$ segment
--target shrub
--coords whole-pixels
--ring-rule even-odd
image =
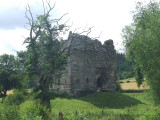
[[[25,96],[23,92],[17,91],[15,92],[14,93],[14,94],[9,95],[5,98],[4,103],[4,104],[9,105],[18,105],[22,103],[23,101],[24,103],[25,97]]]
[[[72,97],[66,92],[50,92],[49,95],[51,99],[54,99],[59,97],[60,98],[66,98],[70,99]]]
[[[119,114],[115,116],[117,117],[115,118],[118,118],[118,120],[134,120],[134,119],[133,115],[127,114]]]
[[[41,97],[41,92],[42,94],[41,90],[37,91],[34,91],[34,90],[28,94],[27,97],[28,100],[40,99]]]
[[[116,91],[121,92],[122,90],[120,83],[117,82],[116,85]]]
[[[143,120],[160,120],[160,111],[149,111],[145,113],[144,114],[141,118]]]
[[[19,110],[18,106],[14,105],[10,106],[6,105],[8,106],[4,105],[0,107],[0,120],[19,120]]]
[[[49,92],[48,95],[50,98],[50,99],[54,99],[59,97],[60,98],[66,98],[70,99],[71,97],[69,93],[65,91],[61,91],[59,92]],[[39,99],[41,99],[42,90],[41,92],[40,87],[36,87],[34,88],[33,89],[31,93],[29,93],[27,98],[30,100]]]
[[[20,105],[20,115],[21,119],[28,118],[26,119],[38,120],[42,120],[40,119],[45,120],[50,120],[51,117],[49,116],[51,116],[49,110],[41,105],[40,102],[40,100],[35,100],[37,101],[28,101]]]
[[[99,112],[93,113],[95,112],[91,113],[89,112],[85,113],[85,112],[74,114],[76,113],[66,114],[64,117],[64,119],[67,120],[102,120],[100,119],[107,120],[135,120],[134,116],[129,114],[116,114],[111,112],[107,112],[103,111],[104,112]]]
[[[122,81],[118,82],[121,83],[125,83]]]

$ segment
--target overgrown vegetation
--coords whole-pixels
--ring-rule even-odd
[[[70,99],[62,97],[60,98],[56,98],[51,100],[51,112],[46,108],[44,106],[40,105],[40,101],[39,99],[35,100],[27,99],[27,97],[25,94],[25,100],[19,104],[1,103],[0,104],[0,119],[5,120],[10,120],[8,119],[17,120],[54,120],[59,118],[59,113],[63,113],[63,118],[67,120],[87,120],[85,119],[94,120],[104,120],[108,119],[113,120],[138,120],[136,119],[148,120],[152,119],[153,120],[158,120],[160,116],[160,106],[154,106],[152,97],[148,97],[150,93],[146,91],[138,93],[134,93],[134,91],[131,93],[117,93],[101,92],[92,94],[76,99],[70,98]],[[13,95],[17,94],[14,93]]]
[[[20,68],[20,65],[18,60],[15,56],[11,55],[5,54],[0,56],[0,97],[6,97],[6,93],[8,89],[9,90],[13,88],[21,88],[23,84],[25,76],[24,78],[23,74],[24,76],[23,72],[23,70],[24,69]]]
[[[133,67],[132,69],[133,66],[133,63],[126,59],[126,55],[122,53],[117,53],[117,67],[118,65],[117,72],[117,79],[120,80],[134,77]]]
[[[136,9],[133,13],[133,23],[127,26],[123,29],[123,36],[126,49],[126,52],[129,58],[134,64],[134,70],[136,74],[135,76],[137,81],[138,85],[141,85],[144,78],[146,79],[148,84],[153,92],[152,93],[153,97],[155,98],[155,102],[156,104],[160,104],[160,79],[159,75],[160,69],[160,54],[159,56],[160,50],[160,46],[159,48],[160,40],[160,36],[159,32],[160,28],[160,3],[152,0],[146,5],[144,4],[139,2],[136,7]]]

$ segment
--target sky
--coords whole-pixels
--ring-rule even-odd
[[[137,2],[139,1],[146,2],[146,3],[150,0],[50,0],[52,6],[56,1],[56,5],[51,15],[52,15],[53,18],[58,18],[67,13],[68,14],[64,17],[62,22],[65,21],[69,20],[68,25],[72,25],[71,29],[70,30],[74,31],[75,29],[80,28],[82,28],[75,32],[81,32],[84,27],[85,29],[85,26],[90,27],[94,26],[91,33],[91,34],[88,35],[92,38],[97,38],[100,34],[99,40],[103,43],[105,40],[112,39],[114,42],[115,47],[117,51],[123,51],[122,36],[121,38],[122,29],[125,25],[129,25],[132,21],[132,16],[131,11],[133,11]],[[29,31],[24,27],[27,26],[27,20],[25,16],[26,6],[28,4],[30,5],[33,15],[35,16],[43,13],[42,4],[42,0],[0,0],[0,55],[7,53],[8,54],[16,54],[16,51],[23,50],[25,50],[25,45],[23,44],[24,40],[28,35],[29,37]]]

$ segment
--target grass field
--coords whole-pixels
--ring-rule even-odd
[[[147,92],[137,93],[128,93],[108,92],[97,92],[99,93],[94,93],[80,98],[74,99],[75,98],[70,99],[64,98],[57,98],[51,101],[52,120],[57,120],[59,112],[62,112],[65,119],[68,120],[158,120],[160,119],[153,119],[152,115],[153,116],[157,116],[153,113],[156,111],[160,115],[160,106],[155,106],[152,101],[152,99],[148,94]],[[32,108],[29,110],[32,110],[32,112],[36,112],[38,110],[37,108],[33,111],[32,107],[36,105],[38,103],[35,101],[31,100],[27,100],[20,105],[20,114],[25,115],[28,108]],[[1,110],[3,106],[0,102],[0,110]],[[27,120],[32,120],[30,119],[24,119]],[[34,119],[37,120],[42,120],[40,119]],[[149,116],[149,118],[147,119],[146,118]]]
[[[139,87],[138,87],[135,79],[134,78],[131,78],[127,79],[118,81],[120,84],[122,89],[125,90],[144,90],[149,89],[149,88],[146,82],[142,82],[144,83]]]
[[[147,93],[117,93],[103,92],[99,92],[101,93],[96,93],[88,95],[84,97],[77,99],[66,99],[58,98],[54,100],[51,101],[52,108],[52,112],[56,115],[58,115],[59,112],[63,112],[65,116],[66,115],[71,115],[76,113],[77,112],[83,114],[87,116],[87,114],[95,114],[94,118],[91,117],[90,119],[96,120],[100,119],[108,119],[108,118],[107,114],[105,117],[105,115],[98,118],[97,116],[99,116],[103,113],[101,112],[108,114],[116,116],[116,115],[125,114],[130,115],[136,119],[140,119],[143,115],[147,113],[147,112],[154,111],[158,110],[160,107],[158,106],[154,106],[154,105],[151,98],[148,97]]]
[[[52,112],[56,115],[60,112],[62,112],[71,119],[71,115],[75,115],[76,112],[80,113],[86,117],[86,119],[89,118],[88,120],[92,119],[95,120],[133,120],[146,120],[155,119],[152,117],[147,118],[146,116],[151,116],[155,114],[150,112],[154,111],[158,111],[160,108],[160,106],[156,106],[153,104],[153,100],[148,92],[142,92],[145,90],[149,89],[145,82],[139,89],[137,86],[136,82],[133,78],[129,79],[123,80],[123,83],[121,83],[121,86],[124,91],[127,90],[132,90],[133,93],[128,93],[108,92],[101,92],[92,94],[82,97],[78,99],[66,99],[58,98],[54,100],[51,101],[52,108]],[[135,93],[139,90],[140,90],[142,91],[141,93]],[[101,114],[103,113],[104,115]]]
[[[58,98],[51,100],[51,102],[52,120],[57,120],[59,112],[62,112],[65,119],[68,120],[160,120],[160,106],[156,106],[153,104],[153,100],[151,96],[147,91],[148,87],[143,88],[139,88],[137,87],[134,79],[128,79],[122,81],[121,85],[123,89],[123,92],[99,92],[95,93],[79,98],[73,98],[69,99],[65,98]],[[27,100],[20,105],[20,114],[26,114],[25,112],[28,108],[28,106],[31,107],[38,103],[36,103],[36,102],[32,100],[32,101]],[[128,93],[124,91],[131,90],[132,90],[132,93]],[[140,92],[136,92],[140,90],[142,91]],[[1,105],[0,103],[0,109],[2,106]],[[31,119],[26,119],[29,120]]]
[[[13,90],[8,90],[7,93],[7,95],[12,94],[13,94]]]
[[[145,93],[120,93],[114,92],[116,93],[104,92],[98,92],[100,93],[96,93],[92,94],[76,99],[57,98],[51,101],[52,112],[53,120],[57,120],[59,112],[63,112],[64,118],[67,118],[67,120],[147,120],[143,117],[147,114],[152,115],[154,111],[159,111],[160,107],[160,106],[155,106],[152,101],[152,100],[149,96],[148,98],[148,93],[144,92]],[[32,101],[26,101],[20,105],[21,111],[22,113],[29,105],[34,107],[35,103],[36,102]],[[146,119],[149,120],[151,119]],[[160,119],[155,119],[158,120]]]

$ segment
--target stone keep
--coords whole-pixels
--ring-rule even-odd
[[[115,91],[116,89],[116,71],[117,67],[116,56],[116,52],[114,48],[113,41],[111,40],[107,40],[103,46],[100,41],[96,40],[93,40],[87,36],[73,33],[70,32],[68,39],[66,42],[64,47],[69,49],[70,55],[68,59],[68,63],[66,67],[66,69],[64,73],[58,81],[58,85],[56,85],[52,84],[50,88],[51,90],[66,91],[70,92],[72,95],[76,96],[80,96],[87,93],[91,92],[100,91]]]

